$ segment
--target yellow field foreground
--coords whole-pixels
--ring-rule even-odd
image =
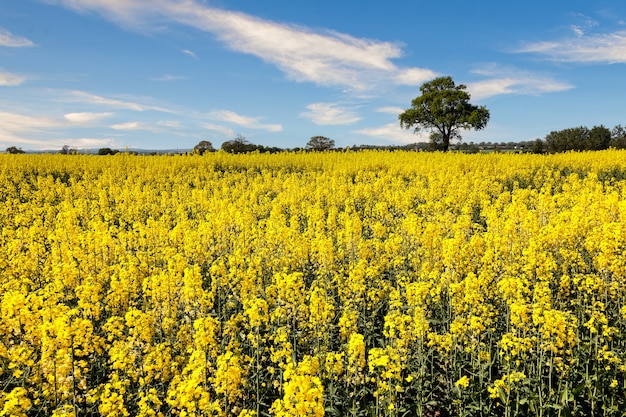
[[[472,154],[364,152],[181,156],[0,155],[0,416],[344,416],[409,416],[592,415],[623,416],[626,409],[626,151],[550,155]]]

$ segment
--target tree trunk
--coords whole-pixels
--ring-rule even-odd
[[[449,148],[450,142],[450,134],[448,133],[444,133],[442,136],[442,150],[445,152],[447,152]]]

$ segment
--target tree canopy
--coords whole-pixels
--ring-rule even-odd
[[[193,152],[202,155],[206,152],[211,152],[215,151],[215,150],[211,142],[206,140],[202,140],[193,148]]]
[[[61,154],[67,155],[71,154],[75,154],[77,153],[77,149],[75,148],[73,148],[68,145],[64,145],[60,151],[58,152]]]
[[[12,146],[7,148],[6,149],[6,153],[11,154],[22,154],[26,152],[21,149],[23,148],[18,148],[14,146]]]
[[[313,136],[307,143],[306,148],[310,150],[319,151],[329,150],[334,148],[335,144],[334,140],[323,136]]]
[[[451,139],[462,139],[458,129],[471,129],[480,130],[486,127],[490,114],[486,107],[469,104],[470,95],[466,90],[466,86],[462,84],[456,85],[450,76],[436,78],[423,84],[420,88],[421,95],[414,99],[410,108],[401,113],[399,117],[401,127],[408,129],[415,128],[415,132],[425,129],[432,130],[431,140],[437,140],[440,150],[448,151]]]
[[[616,125],[611,132],[611,137],[610,146],[619,149],[626,149],[626,128],[621,125]]]
[[[114,155],[120,152],[118,151],[120,150],[115,150],[107,147],[105,148],[100,148],[98,151],[98,155]]]
[[[611,130],[601,125],[592,127],[592,129],[582,126],[555,131],[550,132],[545,138],[546,146],[548,152],[562,152],[572,150],[576,151],[591,150],[601,150],[606,149],[610,146],[611,140]]]
[[[253,151],[257,150],[257,145],[250,143],[246,138],[241,135],[238,135],[233,139],[222,143],[221,148],[225,152],[238,154],[239,153],[253,152]]]

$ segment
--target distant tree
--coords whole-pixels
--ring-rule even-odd
[[[77,153],[77,149],[75,148],[73,148],[68,145],[64,145],[60,151],[58,152],[61,154],[67,155],[68,154],[75,154]]]
[[[626,128],[619,124],[613,128],[611,132],[611,136],[610,147],[618,149],[626,149]]]
[[[202,155],[206,152],[214,152],[215,150],[211,142],[206,140],[202,140],[193,148],[193,152]]]
[[[609,147],[611,140],[611,134],[610,130],[603,126],[594,126],[591,130],[584,126],[569,128],[558,131],[551,131],[545,138],[546,148],[548,152],[580,151],[589,150],[603,150]]]
[[[256,150],[257,146],[250,143],[244,136],[238,135],[233,139],[225,142],[221,144],[221,149],[229,153],[234,153],[234,154],[251,152]]]
[[[437,131],[438,132],[432,132],[429,137],[429,145],[427,149],[431,151],[446,151],[443,139],[443,135],[441,133]]]
[[[459,129],[471,129],[480,130],[486,127],[490,114],[486,107],[469,104],[470,94],[466,91],[466,86],[462,84],[456,85],[450,76],[436,78],[423,84],[420,88],[421,95],[412,100],[412,107],[399,114],[400,126],[406,129],[414,127],[416,133],[424,128],[440,135],[442,150],[448,151],[451,139],[462,140]]]
[[[587,150],[601,150],[608,149],[610,144],[611,138],[611,131],[603,125],[598,126],[594,126],[589,132],[585,148]]]
[[[582,150],[584,140],[588,135],[588,129],[583,126],[579,126],[581,127],[569,128],[557,131],[551,131],[545,138],[545,142],[547,151],[552,153],[557,152],[562,152],[570,150]]]
[[[26,152],[21,149],[23,148],[18,148],[14,146],[12,146],[7,148],[6,149],[6,153],[11,154],[22,154]]]
[[[323,136],[315,136],[310,138],[306,145],[306,149],[316,151],[322,151],[329,150],[334,148],[335,144],[334,140]]]
[[[544,152],[544,142],[539,138],[537,138],[533,143],[532,141],[531,152],[534,154],[543,154]]]
[[[284,151],[284,149],[277,147],[272,147],[260,145],[257,145],[256,148],[260,153],[271,153],[271,154],[275,153],[279,153]]]
[[[98,155],[114,155],[118,153],[119,152],[118,150],[114,150],[110,148],[100,148],[98,151]]]

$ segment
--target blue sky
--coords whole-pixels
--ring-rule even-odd
[[[0,9],[0,150],[13,145],[28,150],[59,149],[64,145],[83,148],[187,149],[206,139],[216,147],[240,134],[255,144],[286,148],[303,147],[312,136],[321,135],[334,139],[338,147],[365,144],[391,145],[425,141],[429,135],[400,129],[397,116],[419,93],[420,84],[444,74],[467,86],[474,104],[485,105],[492,114],[486,130],[462,132],[465,142],[508,142],[543,138],[549,131],[584,125],[626,126],[626,1],[563,0],[514,2],[497,0],[458,1],[344,0],[339,1],[247,0],[3,0]]]

